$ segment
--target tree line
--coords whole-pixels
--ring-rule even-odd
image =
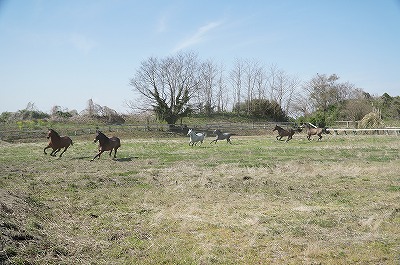
[[[348,81],[342,82],[336,74],[317,74],[307,81],[303,81],[281,69],[276,65],[266,66],[256,60],[236,59],[231,69],[225,69],[224,65],[217,63],[211,59],[201,60],[195,52],[186,52],[161,58],[155,57],[150,57],[142,62],[130,80],[130,84],[135,95],[135,100],[128,103],[128,108],[154,113],[159,120],[170,124],[174,124],[181,119],[190,115],[211,116],[217,114],[226,114],[267,121],[282,121],[295,120],[301,122],[308,121],[320,126],[332,125],[336,120],[359,121],[368,114],[373,113],[380,119],[389,120],[400,120],[400,96],[393,97],[386,93],[381,96],[373,96]],[[124,123],[126,116],[118,113],[114,110],[106,106],[100,106],[89,99],[85,110],[79,113],[75,110],[70,111],[60,106],[53,106],[50,114],[37,110],[33,103],[28,103],[27,108],[14,113],[4,112],[0,114],[0,122],[20,120],[50,119],[61,121],[67,119],[72,121],[85,122],[95,120],[107,123]]]
[[[209,115],[216,113],[231,112],[241,115],[274,121],[286,121],[294,118],[312,121],[321,126],[329,124],[336,120],[360,120],[368,113],[378,111],[380,115],[384,114],[386,119],[400,119],[400,97],[390,97],[387,93],[380,97],[373,96],[349,82],[340,82],[340,77],[335,74],[317,74],[307,81],[302,81],[298,78],[289,74],[275,65],[266,67],[257,60],[236,59],[232,69],[226,70],[223,65],[217,63],[212,60],[202,60],[193,52],[175,54],[164,58],[150,57],[142,62],[129,82],[133,90],[142,98],[138,101],[130,102],[131,108],[154,111],[158,118],[170,124],[174,124],[180,119],[194,113]]]
[[[80,112],[76,110],[69,110],[66,108],[56,105],[51,108],[50,113],[43,112],[36,107],[34,103],[30,102],[27,104],[26,108],[15,112],[4,112],[0,114],[0,122],[5,123],[23,121],[36,121],[40,123],[49,120],[57,122],[71,121],[80,123],[97,122],[101,122],[111,124],[121,124],[125,122],[125,116],[106,106],[101,106],[97,104],[91,99],[88,99],[86,108]]]

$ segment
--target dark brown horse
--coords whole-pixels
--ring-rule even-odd
[[[317,135],[319,137],[318,140],[318,141],[322,139],[322,134],[330,134],[330,132],[325,128],[317,128],[313,127],[308,123],[306,123],[302,125],[306,128],[307,138],[310,142],[312,134],[313,135]]]
[[[281,127],[277,125],[276,125],[273,131],[278,131],[278,136],[276,136],[277,141],[278,140],[281,140],[282,138],[287,136],[286,142],[287,142],[293,138],[291,137],[295,134],[295,130],[291,128],[287,130],[286,130]]]
[[[50,139],[48,146],[45,147],[43,151],[44,151],[44,154],[47,154],[45,149],[52,148],[52,152],[49,154],[52,156],[56,156],[56,153],[60,151],[62,147],[64,149],[59,156],[60,157],[61,157],[63,153],[67,150],[69,146],[73,144],[72,140],[67,136],[60,137],[60,136],[57,132],[52,129],[49,129],[47,137],[47,139]]]
[[[100,131],[98,130],[96,130],[96,137],[94,140],[95,144],[98,140],[99,142],[99,153],[90,161],[93,161],[96,157],[100,158],[100,155],[105,151],[110,151],[109,155],[111,156],[113,149],[114,151],[114,158],[116,158],[117,149],[121,146],[119,138],[115,137],[108,138],[107,136]]]

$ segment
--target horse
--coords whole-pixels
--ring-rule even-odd
[[[48,132],[47,139],[51,139],[50,140],[47,146],[43,149],[44,154],[47,154],[45,149],[52,148],[52,153],[51,151],[50,155],[55,157],[57,152],[58,152],[63,148],[65,149],[60,153],[59,157],[62,157],[63,153],[67,150],[70,145],[72,146],[73,144],[72,139],[67,136],[60,137],[60,136],[56,131],[52,129],[48,129]]]
[[[213,133],[217,135],[216,139],[214,139],[214,140],[210,142],[210,144],[214,142],[216,143],[214,144],[216,144],[218,140],[224,140],[226,139],[228,143],[232,144],[230,140],[230,137],[235,134],[229,133],[222,133],[219,129],[215,129]]]
[[[204,139],[206,136],[206,134],[204,133],[196,133],[194,130],[190,129],[189,129],[188,133],[186,134],[190,136],[189,146],[197,145],[197,144],[199,141],[201,145],[202,144]]]
[[[287,142],[292,139],[292,137],[295,133],[295,129],[294,131],[291,127],[289,130],[286,130],[281,127],[277,125],[276,125],[273,131],[278,131],[278,135],[276,137],[277,140],[281,140],[282,138],[287,136],[286,142]]]
[[[303,127],[306,127],[307,131],[307,138],[310,142],[311,140],[311,135],[317,135],[319,137],[318,140],[318,141],[322,139],[322,134],[330,134],[330,133],[327,129],[327,128],[312,127],[309,123],[305,123],[304,125],[303,123]]]
[[[105,151],[110,151],[109,156],[111,156],[113,149],[114,151],[114,158],[116,158],[117,149],[121,146],[119,137],[113,137],[109,138],[99,130],[96,130],[96,136],[94,140],[95,144],[98,140],[99,142],[99,152],[96,156],[95,155],[91,161],[93,161],[97,156],[100,160],[100,155]]]

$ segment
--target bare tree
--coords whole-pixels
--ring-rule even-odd
[[[256,91],[255,91],[257,99],[264,99],[268,98],[267,93],[267,79],[268,81],[266,70],[265,72],[265,68],[260,66],[261,67],[256,68],[255,71],[255,87]]]
[[[218,70],[217,83],[217,104],[216,102],[218,112],[223,112],[227,110],[229,101],[230,99],[225,80],[224,73],[224,67],[221,65]]]
[[[314,107],[314,110],[321,110],[326,111],[330,105],[333,105],[339,103],[348,98],[348,97],[354,89],[354,85],[347,82],[343,83],[338,83],[339,77],[335,74],[328,76],[324,74],[318,74],[308,82],[304,83],[303,89],[309,97]]]
[[[255,78],[254,73],[257,66],[255,61],[247,61],[245,62],[244,73],[244,82],[247,93],[246,101],[244,102],[247,102],[247,114],[249,115],[251,111],[252,107],[253,93],[255,86]]]
[[[309,99],[308,95],[303,92],[296,92],[298,93],[294,93],[293,98],[290,105],[291,115],[294,117],[303,116],[307,116],[313,112],[314,111],[314,107]]]
[[[257,60],[247,60],[237,59],[234,65],[234,67],[230,73],[230,81],[232,85],[234,98],[233,99],[234,106],[240,106],[243,99],[246,104],[246,111],[248,115],[252,108],[253,99],[259,99],[264,98],[265,94],[265,89],[266,75],[264,69]]]
[[[247,96],[246,100],[247,104],[247,114],[251,114],[250,113],[253,107],[252,105],[253,103],[253,99],[257,99],[255,98],[261,99],[262,92],[263,88],[264,78],[264,70],[263,68],[258,61],[254,60],[249,60],[245,62],[244,73],[245,87],[247,90]]]
[[[243,81],[244,69],[244,63],[242,59],[236,59],[233,69],[230,72],[229,78],[233,89],[233,96],[234,94],[233,101],[233,105],[240,105],[241,102]]]
[[[209,60],[201,64],[200,71],[200,76],[199,95],[200,93],[199,100],[199,104],[203,111],[208,115],[212,113],[215,107],[217,99],[217,82],[218,68],[214,62]]]
[[[147,60],[142,62],[140,67],[130,82],[134,91],[138,92],[144,99],[142,107],[148,109],[151,107],[159,119],[164,120],[170,124],[175,124],[177,120],[188,115],[192,110],[189,105],[190,98],[197,92],[199,85],[199,62],[195,53],[179,53],[179,54],[162,59],[151,57]]]
[[[62,111],[62,110],[61,106],[55,105],[51,108],[50,114],[52,117],[56,117],[58,113]]]
[[[275,94],[276,88],[278,85],[277,76],[279,75],[279,71],[280,71],[277,65],[276,64],[272,64],[268,69],[267,74],[267,89],[269,93],[269,97],[270,99],[274,99],[276,98]]]
[[[83,114],[89,116],[89,117],[100,116],[102,115],[102,107],[98,104],[94,103],[92,99],[89,99],[87,102],[87,106],[85,110],[84,109]]]
[[[371,96],[360,88],[356,88],[358,89],[355,89],[348,95],[349,99],[345,101],[343,113],[343,118],[347,120],[357,121],[362,119],[365,115],[374,111],[374,109],[373,105],[371,101]]]
[[[271,65],[268,72],[268,79],[267,83],[269,88],[269,92],[271,100],[277,102],[282,108],[286,114],[288,114],[293,111],[295,112],[292,105],[296,91],[299,87],[301,82],[297,77],[291,76],[281,69],[280,69],[275,65]]]

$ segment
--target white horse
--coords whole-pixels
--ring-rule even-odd
[[[189,144],[190,146],[197,145],[198,141],[199,142],[202,144],[204,139],[206,136],[206,134],[204,133],[197,133],[191,129],[189,129],[188,133],[186,134],[190,136],[190,140]]]

